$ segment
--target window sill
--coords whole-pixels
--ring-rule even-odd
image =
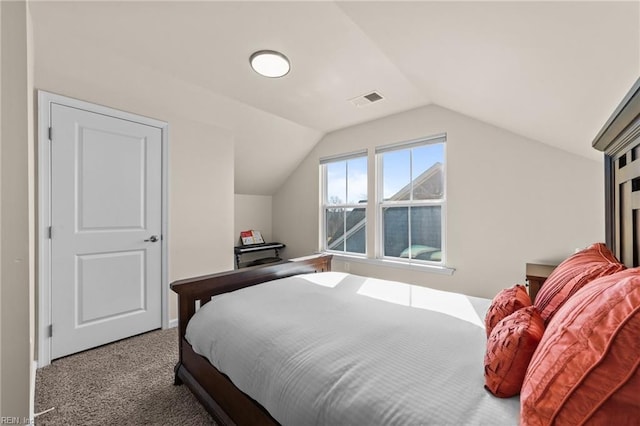
[[[328,252],[326,254],[332,254],[334,259],[345,262],[351,262],[367,264],[378,266],[425,272],[452,276],[456,269],[445,266],[414,263],[411,263],[386,259],[374,259],[357,256],[353,256]]]

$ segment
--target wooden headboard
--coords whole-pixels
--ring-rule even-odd
[[[213,296],[265,282],[298,274],[326,271],[330,271],[332,255],[322,254],[284,261],[264,266],[258,266],[175,281],[170,286],[172,290],[178,294],[179,308],[179,328],[180,336],[185,336],[187,323],[195,313],[198,307],[207,303]]]
[[[605,198],[606,240],[607,244],[627,267],[640,266],[640,77],[593,141],[593,147],[605,153]]]

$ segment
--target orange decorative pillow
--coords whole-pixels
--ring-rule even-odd
[[[622,424],[637,424],[640,414],[640,267],[597,279],[581,289],[562,306],[550,322],[529,366],[521,392],[521,426],[533,425]]]
[[[530,306],[517,311],[500,321],[493,329],[487,343],[487,349],[484,361],[485,374],[485,387],[496,396],[505,398],[515,396],[520,392],[529,363],[543,335],[544,329],[544,322],[534,307]]]
[[[531,300],[524,286],[520,285],[515,285],[513,287],[501,290],[494,298],[485,316],[485,325],[487,337],[489,337],[492,330],[499,321],[517,311],[518,310],[531,305]]]
[[[618,261],[612,252],[603,243],[596,243],[568,258],[559,265],[545,281],[536,296],[534,304],[540,314],[547,324],[559,308],[574,294],[586,284],[601,276],[610,275],[625,269],[624,265]]]

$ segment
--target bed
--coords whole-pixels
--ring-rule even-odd
[[[639,227],[640,195],[640,79],[593,142],[595,148],[605,152],[605,171],[607,244],[595,244],[565,260],[544,283],[535,302],[520,301],[523,288],[512,287],[487,300],[331,271],[331,255],[319,255],[174,282],[171,286],[179,298],[179,361],[175,368],[175,384],[186,384],[220,425],[301,424],[637,424],[640,414],[640,270],[636,269],[640,255]],[[510,375],[502,374],[495,388],[490,380],[505,364],[508,358]],[[515,392],[511,382],[519,375]]]

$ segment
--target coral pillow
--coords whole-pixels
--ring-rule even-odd
[[[517,311],[500,321],[493,329],[487,343],[487,349],[484,362],[485,370],[485,387],[496,396],[504,398],[514,396],[520,392],[529,363],[543,335],[544,329],[544,322],[534,307],[530,306]]]
[[[559,308],[574,294],[586,284],[601,276],[610,275],[625,269],[624,265],[618,261],[612,252],[603,243],[596,243],[566,259],[556,268],[546,280],[537,294],[534,304],[540,314],[547,324]]]
[[[524,286],[520,285],[515,285],[513,287],[501,290],[494,298],[485,316],[485,325],[487,337],[489,337],[492,330],[499,321],[520,309],[532,305],[531,300]]]
[[[561,307],[550,322],[529,366],[521,392],[521,426],[557,424],[575,425],[587,423],[594,424],[636,424],[640,416],[640,268],[634,268],[595,280],[579,291]]]

